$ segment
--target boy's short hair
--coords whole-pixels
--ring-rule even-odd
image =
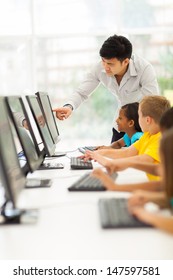
[[[142,114],[144,117],[149,116],[154,119],[155,123],[159,124],[160,122],[161,117],[165,111],[167,111],[171,106],[169,101],[163,96],[159,96],[155,95],[156,96],[146,96],[142,99],[140,103],[140,107]]]

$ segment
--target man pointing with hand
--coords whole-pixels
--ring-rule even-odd
[[[116,96],[118,107],[115,118],[117,118],[120,107],[129,103],[137,102],[141,101],[144,96],[149,95],[158,95],[159,93],[158,85],[155,72],[151,64],[142,58],[132,53],[132,43],[124,36],[113,35],[104,42],[100,50],[101,61],[98,63],[93,68],[88,74],[86,78],[72,95],[63,107],[52,110],[56,113],[56,117],[61,120],[67,119],[71,115],[72,111],[78,108],[82,102],[88,99],[88,98],[99,84],[103,84],[112,94]],[[116,141],[122,137],[123,135],[113,128],[113,133],[112,142]]]

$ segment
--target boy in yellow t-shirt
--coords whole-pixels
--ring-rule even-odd
[[[137,149],[138,153],[138,155],[146,155],[150,156],[153,160],[153,163],[158,163],[160,162],[159,151],[159,144],[161,137],[161,133],[159,132],[153,135],[152,135],[148,132],[144,132],[143,137],[141,137],[141,141],[136,141],[138,142],[134,143],[134,147]],[[156,176],[147,173],[148,178],[151,180],[156,180],[157,178]]]
[[[127,163],[130,168],[130,162],[135,160],[139,162],[158,163],[160,162],[159,153],[159,142],[161,137],[159,123],[160,119],[162,115],[166,110],[170,108],[170,103],[165,97],[161,96],[148,96],[143,98],[139,105],[139,123],[143,132],[144,132],[143,136],[135,143],[129,147],[124,149],[118,150],[111,150],[113,149],[105,150],[101,150],[93,152],[87,151],[85,158],[91,158],[98,161],[102,165],[107,167],[107,163],[109,162],[110,173],[116,170],[116,166],[121,160],[121,165],[127,166]],[[96,176],[102,178],[102,171],[100,170]],[[149,175],[150,180],[156,179],[156,177]],[[114,160],[109,160],[103,156],[114,158]]]

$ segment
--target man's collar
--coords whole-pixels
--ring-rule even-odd
[[[129,62],[128,73],[129,71],[130,76],[137,76],[137,72],[134,64],[134,60],[131,58]]]

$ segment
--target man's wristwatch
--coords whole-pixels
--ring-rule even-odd
[[[71,108],[72,112],[73,110],[73,106],[70,104],[66,104],[64,105],[63,106],[63,107],[67,107]]]

